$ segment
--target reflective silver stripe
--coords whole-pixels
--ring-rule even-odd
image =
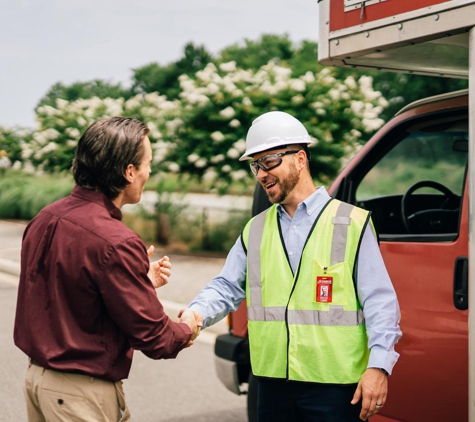
[[[247,247],[249,294],[249,298],[247,312],[249,321],[285,321],[286,306],[273,307],[263,307],[262,302],[261,265],[260,249],[262,241],[265,217],[266,217],[268,209],[254,218],[249,229],[249,235]],[[288,310],[288,324],[328,326],[355,326],[364,323],[363,310],[345,311],[341,305],[329,305],[329,311],[307,310]],[[344,260],[346,247],[348,226],[352,223],[349,217],[353,209],[352,205],[341,203],[333,220],[334,226],[332,248],[332,265]],[[333,259],[339,259],[336,263]]]
[[[356,326],[364,323],[363,310],[349,311],[344,311],[343,306],[339,305],[330,305],[329,311],[308,310],[288,310],[288,320],[289,324],[299,324],[325,326]]]
[[[249,295],[248,314],[251,309],[253,315],[255,314],[259,315],[263,314],[262,297],[261,274],[261,268],[260,249],[262,241],[264,224],[265,218],[269,209],[257,215],[252,222],[249,231],[248,245],[247,246],[248,250],[247,254],[248,266]]]
[[[351,223],[350,215],[354,207],[353,205],[341,202],[338,208],[336,215],[333,219],[333,229],[332,244],[330,266],[332,266],[345,260],[346,245],[347,243],[348,228]]]
[[[288,310],[288,324],[328,326],[356,326],[364,323],[363,310],[351,311],[344,311],[343,306],[339,305],[330,306],[329,311],[307,310]],[[253,321],[285,321],[285,307],[265,307],[259,309],[256,307],[248,307],[248,320]]]
[[[285,305],[281,307],[260,307],[262,308],[254,307],[248,307],[247,312],[248,316],[248,320],[253,321],[285,321],[285,309],[286,311]]]

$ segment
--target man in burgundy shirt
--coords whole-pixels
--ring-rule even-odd
[[[128,421],[130,417],[124,398],[121,380],[128,377],[134,348],[153,359],[174,358],[198,336],[199,328],[191,311],[185,311],[178,322],[170,321],[157,298],[154,288],[166,283],[171,269],[167,258],[148,264],[152,250],[147,251],[139,236],[121,222],[121,206],[138,202],[151,171],[152,151],[148,137],[149,130],[145,124],[133,119],[117,117],[97,121],[90,126],[79,140],[72,168],[76,185],[71,195],[46,207],[30,222],[24,234],[21,258],[21,271],[14,332],[15,344],[30,357],[24,389],[29,421]]]

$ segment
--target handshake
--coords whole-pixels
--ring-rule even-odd
[[[203,318],[201,314],[197,312],[195,312],[188,308],[186,308],[179,311],[178,318],[177,322],[184,323],[189,326],[192,332],[192,336],[190,341],[187,347],[193,345],[194,341],[198,336],[203,325]]]

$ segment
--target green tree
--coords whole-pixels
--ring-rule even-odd
[[[31,128],[17,127],[12,128],[8,127],[0,127],[0,157],[2,156],[7,157],[12,164],[23,161],[22,146],[28,144],[32,138],[32,132]]]
[[[75,82],[70,85],[65,85],[60,82],[54,84],[40,100],[37,106],[38,107],[46,105],[55,107],[57,98],[71,102],[80,99],[87,99],[95,97],[102,98],[128,98],[132,95],[130,89],[126,89],[119,83],[115,84],[111,82],[98,79],[92,81],[80,82]]]
[[[249,69],[256,70],[265,65],[270,61],[274,61],[277,64],[286,65],[293,56],[294,52],[294,48],[292,43],[287,34],[282,36],[269,34],[265,34],[257,41],[246,39],[241,43],[234,44],[221,50],[218,56],[217,63],[235,61],[237,66],[244,69]]]
[[[357,81],[351,76],[342,81],[335,78],[328,68],[318,72],[308,72],[297,79],[293,77],[291,69],[277,65],[272,61],[256,71],[238,68],[232,60],[217,67],[211,63],[203,70],[196,73],[194,79],[184,75],[180,77],[181,89],[180,99],[182,111],[179,119],[175,121],[174,128],[163,138],[169,144],[161,166],[162,170],[203,178],[211,182],[218,190],[225,192],[232,181],[240,181],[247,185],[251,179],[247,163],[238,160],[244,151],[246,133],[253,120],[265,111],[280,110],[290,113],[303,122],[316,142],[310,149],[313,155],[311,163],[314,176],[324,182],[331,180],[341,168],[342,160],[352,154],[384,122],[378,117],[388,102],[372,89],[370,77],[362,77]]]
[[[185,46],[183,57],[177,61],[167,65],[162,66],[157,63],[152,63],[133,70],[132,83],[132,90],[136,93],[148,93],[157,92],[166,96],[170,99],[178,98],[180,88],[178,79],[181,74],[191,75],[205,67],[212,59],[211,55],[204,46],[189,43]]]
[[[335,75],[341,80],[350,75],[356,78],[366,75],[373,77],[373,86],[375,90],[380,92],[388,100],[389,104],[380,117],[386,121],[390,120],[402,107],[415,101],[427,97],[454,91],[468,88],[468,81],[464,79],[457,79],[419,75],[389,72],[374,71],[370,71],[358,69],[334,68]]]
[[[308,71],[315,72],[320,70],[324,67],[318,63],[318,45],[316,42],[305,40],[297,44],[293,44],[288,35],[280,35],[264,34],[256,41],[245,39],[243,43],[237,43],[225,48],[219,53],[215,63],[235,61],[237,66],[246,69],[257,70],[271,61],[277,64],[291,68],[293,77],[298,77],[303,75]]]
[[[247,165],[236,160],[244,150],[246,133],[254,118],[269,110],[284,110],[300,119],[318,142],[312,148],[312,173],[323,182],[330,180],[339,170],[344,161],[402,106],[421,98],[466,87],[468,81],[354,69],[322,67],[318,62],[318,44],[309,40],[294,45],[287,35],[264,34],[256,41],[248,39],[225,48],[214,58],[204,47],[190,43],[186,45],[179,60],[164,66],[154,63],[135,69],[131,89],[104,81],[79,82],[71,85],[55,84],[42,99],[36,110],[39,127],[34,131],[18,133],[17,129],[0,128],[0,151],[13,162],[24,160],[24,165],[51,172],[68,170],[80,134],[97,118],[118,115],[133,117],[143,121],[151,128],[150,138],[154,148],[155,166],[163,170],[209,179],[224,192],[232,181],[239,180],[248,183],[249,173]]]
[[[289,65],[292,69],[292,74],[296,77],[303,75],[308,71],[315,72],[321,71],[325,67],[318,63],[318,44],[312,41],[304,40],[296,47],[292,57],[289,61]]]
[[[468,88],[468,80],[408,74],[402,74],[386,72],[371,72],[373,76],[375,89],[381,92],[384,97],[388,100],[389,106],[381,117],[386,121],[393,117],[402,107],[414,101],[431,96]]]

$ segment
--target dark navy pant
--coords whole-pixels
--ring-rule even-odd
[[[350,404],[358,384],[343,385],[323,384],[263,378],[258,378],[258,422],[361,422],[359,415],[361,411],[361,401],[355,405]]]

